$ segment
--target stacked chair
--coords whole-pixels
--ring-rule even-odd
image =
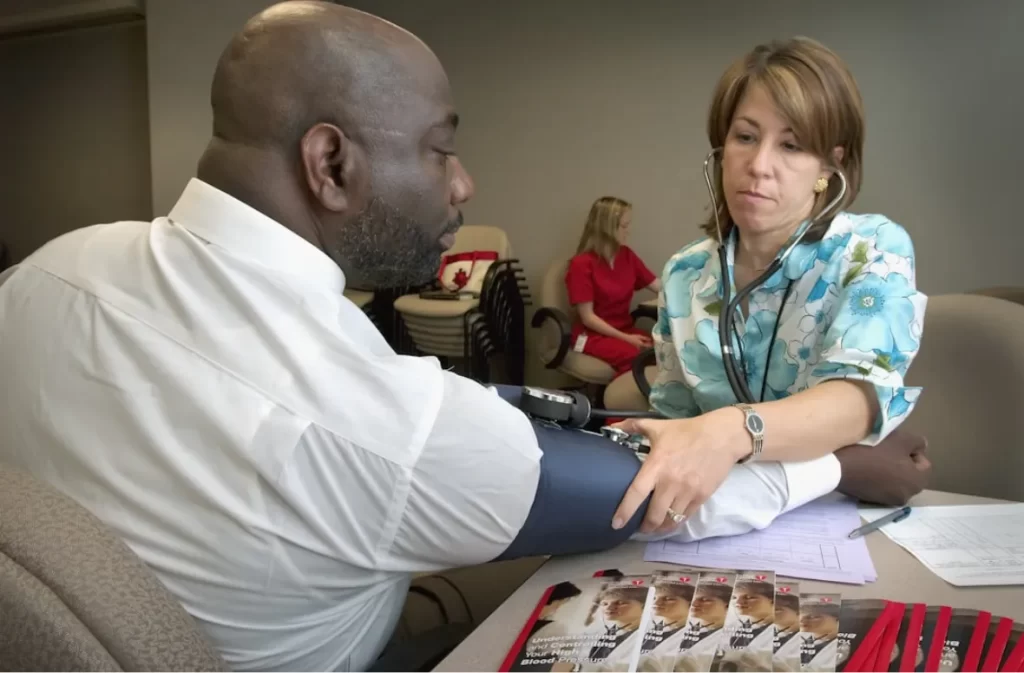
[[[346,287],[343,292],[344,296],[355,304],[359,308],[365,312],[376,325],[377,321],[373,311],[374,292],[353,288]]]
[[[446,362],[454,360],[465,365],[469,376],[481,382],[490,382],[492,378],[492,363],[499,358],[504,362],[504,382],[519,385],[523,384],[525,360],[525,307],[531,299],[519,260],[514,258],[506,232],[496,227],[466,225],[458,231],[454,245],[445,255],[480,252],[496,258],[485,261],[487,266],[478,295],[463,294],[454,299],[438,298],[438,294],[446,294],[439,281],[428,287],[415,289],[395,299],[393,305],[398,323],[395,327],[396,350],[408,353],[410,344],[414,353],[436,356]]]

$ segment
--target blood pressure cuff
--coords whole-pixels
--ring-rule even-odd
[[[539,481],[534,501],[526,521],[515,539],[496,560],[545,555],[562,555],[594,552],[612,548],[629,539],[639,528],[647,509],[649,498],[643,502],[629,522],[618,531],[611,527],[613,516],[642,464],[633,451],[602,436],[556,426],[533,420],[533,427],[542,453]],[[517,386],[493,385],[501,397],[518,408],[522,388]]]

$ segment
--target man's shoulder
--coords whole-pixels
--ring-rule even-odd
[[[106,259],[123,260],[124,248],[140,238],[147,235],[154,222],[128,220],[90,225],[75,229],[61,234],[45,243],[25,258],[20,265],[24,267],[39,267],[57,276],[61,276],[65,266],[73,268],[75,260],[85,258],[103,265]]]

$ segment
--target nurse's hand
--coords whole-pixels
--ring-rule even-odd
[[[642,434],[650,440],[651,450],[626,493],[613,519],[613,528],[619,528],[629,520],[648,496],[652,495],[641,529],[644,533],[671,531],[681,523],[673,520],[669,511],[689,518],[718,489],[736,462],[751,452],[752,447],[749,435],[739,434],[739,441],[735,441],[736,433],[720,431],[723,414],[713,412],[696,418],[664,420],[630,419],[615,425],[627,432]],[[733,424],[742,429],[741,419],[735,418]]]

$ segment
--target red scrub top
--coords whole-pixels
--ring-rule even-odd
[[[565,279],[570,305],[592,302],[595,314],[616,329],[625,330],[633,326],[630,309],[634,292],[650,285],[657,278],[628,246],[620,246],[612,266],[595,252],[581,253],[572,258],[568,266]],[[573,330],[573,340],[584,328],[578,321]]]

